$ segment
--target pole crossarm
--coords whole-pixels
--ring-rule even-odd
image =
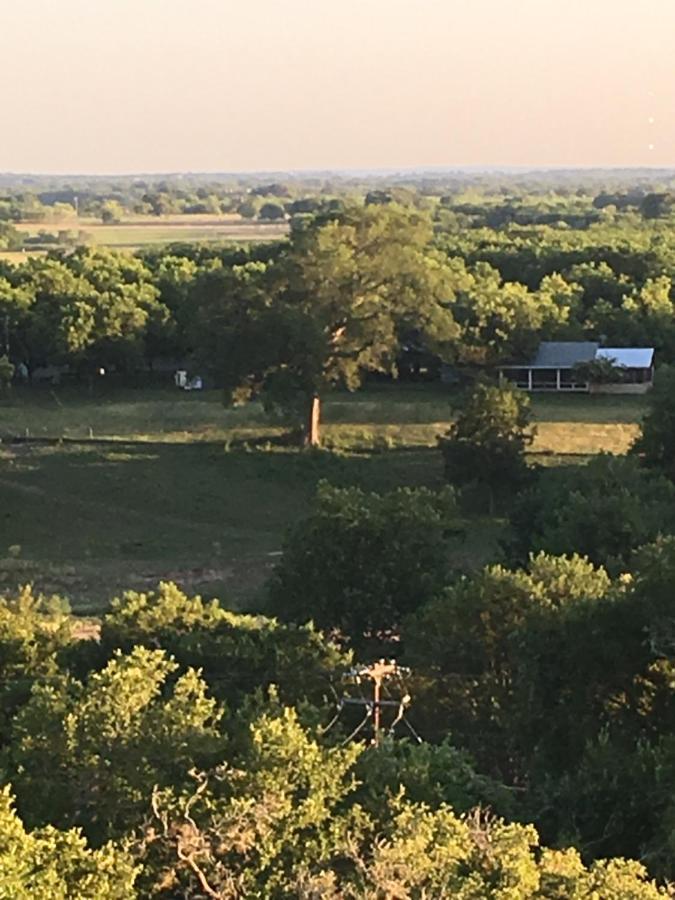
[[[404,718],[404,712],[411,702],[411,696],[406,693],[397,699],[386,699],[382,697],[382,688],[387,681],[394,678],[400,680],[403,674],[409,673],[409,670],[401,666],[394,660],[381,659],[371,664],[355,667],[348,673],[359,685],[368,682],[372,685],[372,699],[365,697],[356,698],[350,697],[344,697],[341,701],[341,705],[363,706],[372,717],[372,745],[377,747],[381,744],[382,730],[382,710],[389,708],[396,708],[398,712],[388,730],[390,734],[398,722]]]

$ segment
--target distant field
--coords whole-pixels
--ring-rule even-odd
[[[380,385],[355,394],[336,394],[324,404],[326,442],[340,453],[303,454],[274,444],[283,426],[271,423],[256,403],[235,411],[223,408],[219,391],[187,394],[171,388],[121,389],[102,382],[92,395],[78,387],[18,389],[9,405],[0,405],[0,588],[28,581],[47,592],[60,591],[72,597],[81,612],[95,612],[123,588],[150,588],[161,579],[174,579],[189,589],[223,597],[235,605],[259,607],[261,586],[270,573],[287,527],[308,511],[319,478],[376,489],[442,484],[442,468],[435,438],[450,425],[452,395],[441,386]],[[535,449],[544,461],[607,450],[624,453],[637,430],[644,403],[641,398],[547,397],[533,399],[539,431]],[[501,525],[489,520],[475,520],[458,557],[475,566],[495,556]],[[11,437],[71,439],[77,443],[15,443]]]
[[[289,226],[285,223],[268,223],[245,220],[235,216],[184,216],[130,218],[118,224],[103,224],[98,220],[86,218],[65,220],[57,223],[18,223],[15,227],[24,234],[33,235],[43,232],[57,235],[59,231],[84,231],[91,243],[97,245],[132,249],[153,244],[162,244],[185,241],[190,242],[270,240],[286,236]],[[0,259],[20,260],[25,254],[0,253]],[[37,252],[31,249],[25,252],[31,254]]]

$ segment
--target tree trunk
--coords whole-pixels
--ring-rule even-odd
[[[314,394],[311,399],[309,408],[305,434],[305,446],[312,447],[318,447],[320,443],[319,427],[320,423],[320,397]]]

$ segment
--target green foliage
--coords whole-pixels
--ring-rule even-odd
[[[661,533],[669,533],[675,529],[675,489],[667,479],[641,467],[638,460],[602,454],[584,465],[541,470],[533,487],[514,505],[511,519],[516,537],[516,556],[521,559],[530,550],[559,554],[577,552],[584,554],[598,564],[624,565],[636,547],[654,540]]]
[[[242,615],[225,610],[216,600],[206,603],[198,596],[189,598],[173,584],[161,584],[155,593],[128,592],[121,598],[113,600],[111,610],[103,619],[99,647],[104,658],[109,658],[117,650],[128,652],[136,645],[166,650],[184,669],[199,669],[213,695],[231,705],[238,705],[247,694],[277,686],[281,699],[286,703],[319,702],[328,694],[331,682],[348,666],[350,659],[309,625],[284,625],[263,616]]]
[[[456,349],[459,360],[465,363],[492,366],[500,362],[526,359],[533,355],[540,339],[563,333],[577,304],[579,289],[557,274],[545,277],[537,292],[528,290],[527,286],[516,281],[504,282],[498,270],[484,262],[479,262],[469,269],[461,259],[453,259],[451,263],[456,273],[457,289],[451,304],[453,314],[461,330]]]
[[[259,218],[275,221],[276,220],[284,219],[285,215],[284,207],[281,204],[272,202],[266,202],[261,207],[258,213]]]
[[[12,802],[8,787],[0,792],[0,896],[13,900],[35,900],[41,898],[52,900],[133,900],[137,895],[134,886],[138,870],[127,855],[108,843],[96,851],[88,849],[85,840],[74,830],[63,832],[50,826],[28,833],[12,808]]]
[[[359,386],[365,371],[393,372],[399,344],[398,328],[409,321],[434,344],[444,348],[457,336],[457,328],[446,301],[456,281],[456,273],[441,255],[430,249],[431,231],[429,220],[417,211],[392,204],[385,206],[353,207],[326,220],[320,217],[294,229],[288,249],[272,266],[233,270],[228,291],[208,307],[202,320],[203,328],[211,333],[210,350],[201,350],[201,356],[237,401],[261,393],[280,406],[310,406],[327,389],[338,384],[353,389]],[[309,443],[318,443],[318,420],[306,426]],[[219,308],[229,310],[227,315],[218,314]]]
[[[296,716],[288,710],[262,717],[251,725],[249,740],[235,761],[211,773],[196,773],[194,790],[180,796],[169,791],[155,793],[155,818],[142,841],[143,885],[149,896],[163,897],[204,892],[211,896],[280,898],[289,896],[334,898],[451,896],[461,898],[543,898],[563,897],[653,900],[668,895],[649,880],[641,864],[619,860],[595,863],[586,869],[575,851],[542,850],[534,827],[508,823],[478,811],[462,817],[445,804],[433,807],[408,801],[398,792],[371,812],[359,804],[354,774],[370,752],[355,744],[347,749],[323,749],[299,726]]]
[[[649,192],[643,199],[640,206],[640,210],[645,219],[655,219],[667,216],[675,206],[675,195],[671,192],[659,192],[661,193]]]
[[[462,578],[421,609],[405,623],[402,634],[405,657],[417,678],[415,707],[412,714],[419,730],[428,738],[450,733],[459,746],[468,748],[485,769],[496,772],[499,778],[512,779],[523,771],[524,755],[529,755],[527,723],[520,720],[519,706],[528,707],[528,694],[522,694],[518,684],[519,670],[527,661],[520,648],[528,629],[542,617],[555,618],[574,606],[597,602],[609,592],[610,583],[607,574],[580,557],[556,558],[541,554],[530,559],[528,570],[508,570],[500,566],[492,566],[475,575]]]
[[[92,674],[86,684],[63,677],[34,686],[32,696],[15,718],[5,769],[13,784],[23,819],[32,826],[49,823],[62,827],[80,826],[94,844],[122,835],[145,819],[153,787],[180,784],[192,766],[207,764],[223,743],[216,726],[221,714],[198,673],[191,669],[169,684],[178,666],[161,651],[138,647],[125,657],[118,653],[103,671]]]
[[[114,224],[120,222],[124,215],[124,209],[118,201],[114,200],[106,200],[101,205],[101,209],[100,213],[102,222],[108,224]]]
[[[352,817],[339,811],[355,784],[351,770],[362,749],[357,743],[343,749],[321,747],[300,725],[294,711],[286,709],[274,714],[264,714],[253,722],[238,754],[211,773],[196,774],[194,789],[181,792],[174,789],[157,792],[153,806],[157,820],[150,824],[143,843],[145,871],[155,882],[148,890],[149,896],[174,896],[178,890],[189,896],[207,883],[217,896],[282,897],[291,885],[297,869],[316,866],[332,857],[344,839],[345,825]]]
[[[17,595],[0,597],[0,715],[6,730],[6,722],[28,697],[32,686],[37,680],[56,676],[59,671],[59,655],[71,642],[73,620],[68,614],[66,602],[57,597],[47,598],[34,595],[29,587],[25,587]]]
[[[596,863],[587,870],[575,850],[553,851],[540,848],[537,834],[533,827],[507,823],[477,814],[466,819],[458,818],[448,807],[432,811],[422,805],[403,805],[380,835],[371,854],[357,860],[361,871],[354,884],[341,886],[344,893],[334,892],[330,897],[352,897],[394,895],[416,897],[446,896],[466,900],[479,897],[488,900],[543,900],[556,897],[590,900],[597,897],[609,900],[655,900],[668,894],[648,879],[645,868],[638,863],[620,860]]]
[[[648,398],[649,408],[642,424],[642,432],[635,445],[634,450],[650,466],[660,469],[671,479],[675,479],[675,366],[662,366],[657,371],[652,389]]]
[[[486,485],[492,494],[508,492],[521,485],[527,476],[525,452],[534,437],[530,422],[530,401],[526,394],[514,388],[478,382],[464,399],[456,419],[447,434],[438,440],[443,455],[446,476],[451,483],[463,486],[474,483]]]
[[[152,317],[162,317],[166,311],[158,305],[158,291],[150,282],[150,273],[139,260],[113,251],[80,248],[67,256],[51,255],[46,258],[30,258],[18,271],[15,277],[17,290],[31,297],[28,310],[17,322],[12,341],[32,366],[47,361],[54,363],[69,360],[78,367],[104,363],[123,367],[142,357],[142,339],[144,331]]]
[[[607,358],[599,358],[583,363],[579,363],[573,367],[573,376],[576,381],[581,382],[588,382],[592,384],[609,384],[620,383],[624,380],[623,375],[622,368],[615,365],[615,361]]]
[[[673,321],[675,310],[675,296],[672,278],[659,273],[659,277],[647,279],[639,286],[625,287],[620,304],[613,304],[604,299],[598,300],[589,314],[589,323],[597,335],[603,335],[604,341],[621,346],[632,345],[653,347],[661,360],[672,360],[675,349],[675,328]]]
[[[23,242],[23,236],[20,231],[8,223],[0,221],[0,250],[6,250],[15,251],[21,249]]]
[[[206,681],[188,666],[191,653],[206,659],[205,676],[218,683],[216,660],[219,645],[230,669],[258,666],[271,645],[257,633],[271,631],[279,649],[293,646],[294,631],[254,617],[238,616],[163,584],[156,594],[129,594],[117,601],[102,627],[103,657],[115,647],[143,643],[80,682],[54,669],[54,653],[40,650],[33,665],[41,679],[15,717],[3,760],[3,776],[13,783],[25,822],[42,830],[26,835],[17,819],[0,831],[22,838],[11,847],[12,892],[30,897],[37,866],[15,862],[39,849],[67,861],[75,851],[98,863],[73,863],[78,878],[115,876],[129,897],[135,873],[128,858],[103,841],[122,839],[139,867],[136,890],[143,897],[199,896],[248,897],[421,895],[452,890],[452,897],[617,897],[664,897],[639,865],[619,858],[641,852],[658,873],[670,874],[673,864],[669,841],[675,764],[670,734],[675,726],[672,599],[675,576],[675,538],[640,551],[633,575],[611,584],[607,574],[581,558],[533,557],[526,572],[494,567],[457,581],[406,620],[401,638],[413,670],[411,715],[418,730],[439,743],[421,745],[387,739],[379,748],[339,743],[338,730],[321,737],[300,722],[319,718],[281,705],[273,692],[268,702],[228,687],[239,710],[227,723],[228,739],[222,736],[218,704],[207,696]],[[576,850],[542,850],[536,830],[475,811],[476,805],[537,823],[547,842],[576,845],[589,859],[608,854],[617,858],[584,866]],[[39,642],[48,615],[24,600],[25,624],[17,606],[6,613],[9,633],[22,629]],[[104,880],[69,884],[70,870],[64,862],[57,875],[69,885],[59,896],[117,896]],[[312,678],[316,645],[304,637],[298,657],[289,652],[300,677]],[[54,829],[79,825],[99,852],[88,851],[80,837]],[[158,648],[172,643],[181,665]],[[40,877],[52,878],[49,861],[40,867]],[[0,840],[0,886],[5,845]]]
[[[672,824],[675,811],[672,800],[675,783],[675,750],[671,736],[652,743],[643,739],[634,744],[622,740],[618,735],[612,738],[606,730],[596,739],[588,743],[576,764],[561,776],[544,778],[533,793],[532,806],[538,806],[542,832],[556,835],[557,840],[576,845],[587,859],[608,856],[636,856],[648,862],[651,871],[660,876],[669,875],[675,861],[672,845]]]
[[[368,653],[401,652],[412,665],[410,720],[430,744],[387,741],[379,749],[341,741],[352,726],[345,714],[324,736],[306,726],[331,717],[324,698],[351,659],[312,627],[236,614],[167,585],[117,600],[101,625],[100,641],[77,641],[66,610],[26,591],[0,602],[2,776],[14,785],[27,833],[4,791],[0,805],[0,896],[134,897],[131,859],[104,840],[119,837],[141,867],[138,890],[143,897],[417,897],[648,900],[670,893],[651,884],[637,857],[659,876],[673,877],[675,682],[675,491],[675,475],[674,376],[666,369],[659,374],[636,456],[543,472],[512,512],[516,560],[530,559],[524,571],[493,565],[452,582],[447,558],[460,520],[452,493],[400,492],[380,496],[323,487],[316,512],[291,534],[272,587],[273,610],[294,622],[310,620]],[[158,359],[193,359],[240,403],[258,394],[268,408],[298,416],[334,385],[356,388],[369,370],[396,375],[396,356],[403,345],[449,361],[490,367],[530,355],[540,339],[602,339],[611,345],[654,345],[659,361],[675,360],[675,245],[671,228],[673,179],[669,174],[597,175],[425,176],[424,181],[369,182],[268,184],[240,178],[92,182],[8,185],[0,202],[0,247],[18,247],[23,239],[7,221],[46,221],[73,214],[76,183],[79,211],[113,221],[132,214],[215,213],[232,208],[249,217],[294,217],[290,242],[266,247],[175,246],[135,254],[85,249],[0,266],[0,318],[5,346],[4,382],[16,363],[68,365],[82,375],[101,365],[128,372]],[[452,482],[486,485],[492,497],[524,484],[530,431],[526,401],[508,390],[481,386],[441,444]],[[534,828],[471,810],[476,804],[536,826],[545,843],[574,850],[545,850]],[[617,573],[615,580],[580,556],[529,555],[531,550],[586,555]],[[585,372],[593,381],[617,378],[605,363]],[[384,483],[381,454],[362,473]],[[78,834],[53,828],[82,825],[95,851]],[[77,488],[86,474],[78,461]]]
[[[437,744],[424,742],[415,744],[410,740],[390,737],[361,755],[356,762],[355,773],[360,786],[356,794],[359,803],[378,820],[386,819],[391,800],[400,795],[410,802],[423,804],[434,809],[447,804],[458,814],[464,814],[477,807],[489,808],[501,815],[512,815],[515,806],[513,794],[506,787],[491,779],[478,773],[474,762],[466,751],[458,750],[447,737]]]
[[[368,494],[357,488],[339,489],[322,482],[319,487],[315,512],[291,532],[271,585],[271,608],[282,618],[300,622],[311,619],[317,626],[373,653],[381,651],[381,643],[394,639],[403,617],[433,597],[445,582],[448,570],[449,537],[458,533],[458,514],[454,494],[450,488],[436,494],[426,489],[401,489],[381,495]]]

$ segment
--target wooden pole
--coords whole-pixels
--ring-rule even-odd
[[[381,697],[381,680],[376,677],[374,681],[374,693],[373,716],[373,743],[376,747],[379,746],[381,722],[381,709],[380,705]]]
[[[320,422],[320,397],[316,394],[312,396],[309,409],[305,439],[305,445],[312,447],[318,447],[320,443],[320,434],[319,430]]]

